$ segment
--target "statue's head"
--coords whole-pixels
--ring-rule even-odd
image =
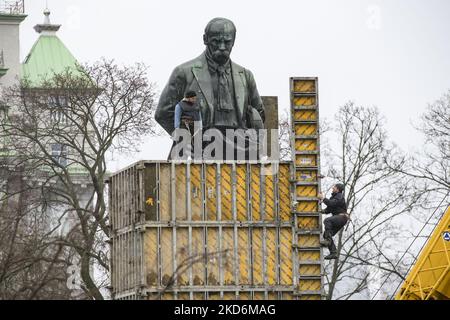
[[[222,64],[228,61],[234,44],[236,33],[236,27],[232,21],[224,18],[215,18],[207,24],[203,37],[204,43],[215,62]]]

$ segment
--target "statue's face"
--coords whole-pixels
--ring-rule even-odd
[[[220,64],[227,62],[230,57],[231,52],[234,44],[235,36],[234,31],[232,25],[225,23],[216,23],[212,25],[209,31],[205,36],[204,41],[214,61]]]

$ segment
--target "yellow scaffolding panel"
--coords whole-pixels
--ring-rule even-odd
[[[323,292],[323,264],[321,247],[319,243],[322,223],[319,211],[319,200],[317,196],[320,191],[320,159],[319,126],[318,81],[317,77],[291,77],[290,82],[291,114],[291,148],[295,172],[292,174],[293,188],[295,238],[294,253],[296,260],[295,271],[297,287],[296,295],[302,300],[318,300],[322,298]]]
[[[395,299],[398,300],[445,300],[450,299],[450,206],[449,206],[422,250],[415,264],[410,271],[400,289],[397,293]]]

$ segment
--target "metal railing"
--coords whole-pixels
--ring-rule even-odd
[[[24,0],[0,0],[0,14],[5,14],[20,15],[25,13],[25,7]]]

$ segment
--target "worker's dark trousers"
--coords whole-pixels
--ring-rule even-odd
[[[330,245],[328,247],[330,253],[335,253],[338,251],[337,250],[332,237],[338,233],[345,225],[347,222],[347,217],[344,215],[334,215],[330,217],[329,217],[324,220],[325,232],[324,230],[323,238],[329,241],[330,241]]]

